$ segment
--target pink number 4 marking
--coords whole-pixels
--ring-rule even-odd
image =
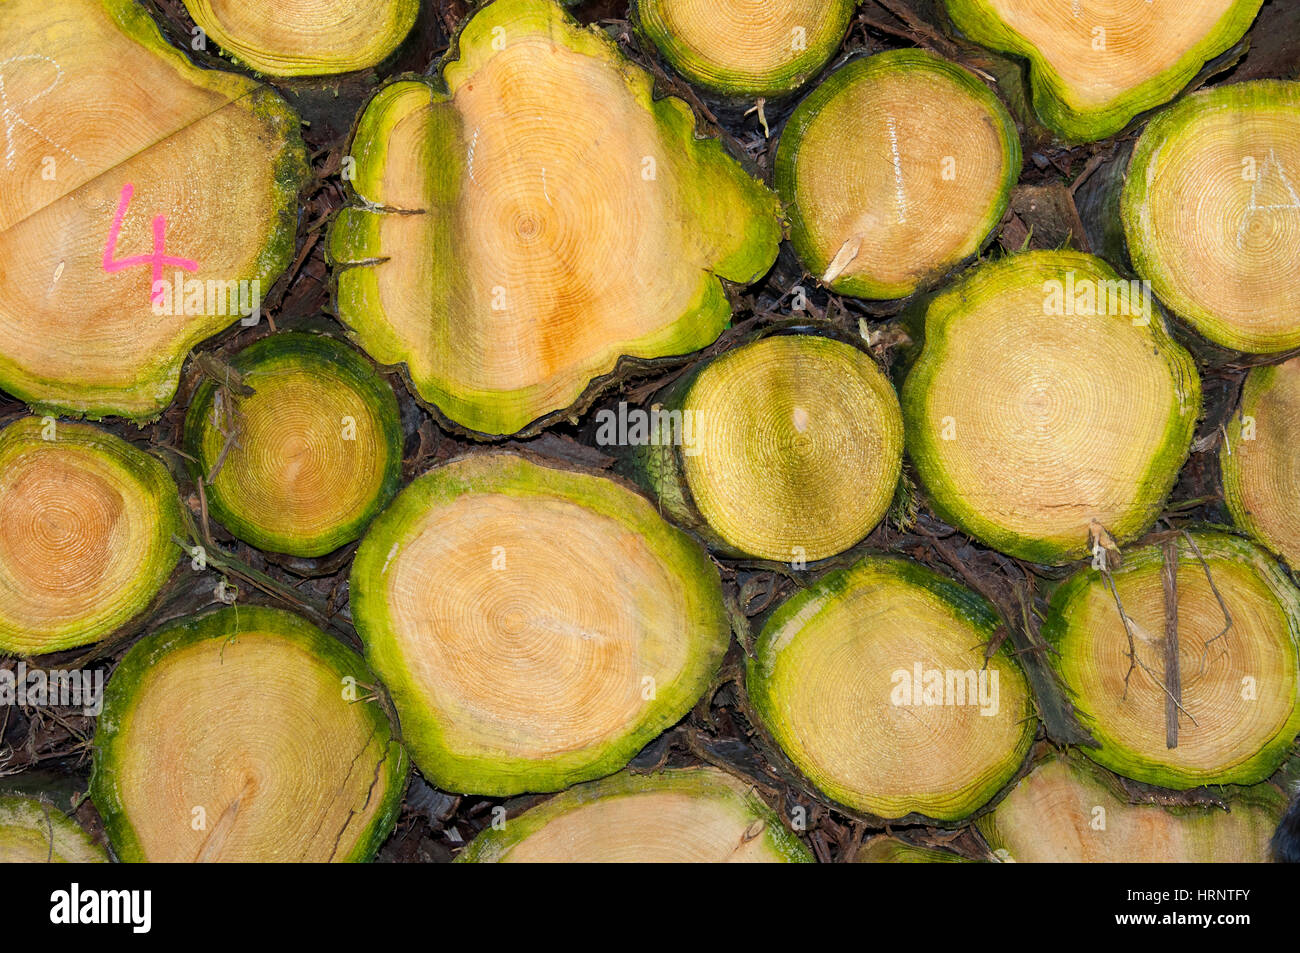
[[[128,268],[147,265],[151,267],[153,286],[150,302],[157,302],[163,295],[162,283],[164,266],[171,265],[192,272],[197,271],[198,263],[192,260],[166,255],[166,235],[167,221],[164,215],[155,216],[152,221],[153,244],[151,254],[134,256],[116,260],[116,249],[124,218],[135,190],[130,182],[123,187],[103,255],[103,269],[108,273],[114,273]]]

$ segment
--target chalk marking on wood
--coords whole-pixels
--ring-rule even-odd
[[[46,143],[76,162],[82,161],[78,156],[52,140],[20,114],[21,109],[34,103],[54,90],[62,80],[63,70],[57,61],[39,54],[29,54],[10,58],[0,63],[0,125],[3,125],[5,141],[5,169],[12,172],[16,163],[17,148],[15,134],[19,127],[26,129]],[[54,77],[48,86],[18,103],[10,103],[5,83],[5,68],[16,63],[45,62],[55,69]]]
[[[904,187],[896,124],[893,115],[887,117],[887,122],[895,180],[895,187],[898,223],[902,224],[906,223],[906,212],[907,200]]]
[[[1300,210],[1300,195],[1286,173],[1282,164],[1277,158],[1274,149],[1270,149],[1262,170],[1252,183],[1250,198],[1237,233],[1237,249],[1242,249],[1248,224],[1256,213],[1264,211]],[[1260,186],[1270,171],[1274,167],[1291,200],[1287,203],[1259,205],[1258,200]]]

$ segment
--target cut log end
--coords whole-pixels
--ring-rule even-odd
[[[1155,803],[1131,803],[1114,781],[1076,755],[1052,755],[1032,769],[993,811],[975,822],[997,859],[1004,862],[1143,863],[1255,863],[1267,861],[1269,840],[1285,807],[1285,796],[1267,784],[1225,793],[1230,810],[1208,805],[1171,808]]]
[[[820,336],[780,334],[738,348],[704,366],[679,395],[670,395],[646,446],[636,450],[639,474],[660,501],[677,494],[691,509],[685,523],[698,527],[717,549],[803,566],[836,555],[862,540],[885,515],[901,472],[902,434],[901,415],[892,386],[869,355],[850,344]]]
[[[352,571],[353,613],[371,662],[392,692],[413,757],[425,775],[447,791],[498,795],[555,790],[620,769],[649,741],[694,705],[717,670],[730,639],[717,572],[698,545],[661,519],[647,500],[608,478],[548,466],[512,453],[487,451],[440,466],[411,484],[374,524],[360,546]]]
[[[1219,455],[1225,502],[1235,524],[1248,532],[1269,549],[1281,556],[1293,570],[1300,566],[1300,503],[1295,490],[1300,484],[1300,458],[1293,452],[1300,438],[1300,358],[1294,358],[1278,365],[1256,367],[1249,372],[1243,387],[1239,414],[1230,419]]]
[[[47,800],[32,797],[0,795],[0,864],[24,863],[106,863],[110,860],[104,850],[91,840],[76,822]]]
[[[1300,689],[1294,634],[1300,621],[1300,593],[1269,555],[1245,539],[1221,531],[1201,530],[1128,550],[1123,567],[1106,576],[1090,568],[1079,571],[1054,593],[1043,633],[1055,648],[1049,659],[1101,747],[1081,749],[1101,765],[1133,779],[1177,790],[1215,784],[1252,784],[1267,778],[1281,763],[1300,728],[1300,712],[1293,703]],[[1175,599],[1177,639],[1165,637],[1173,620],[1169,600]],[[1176,564],[1166,556],[1170,546],[1177,546]],[[1166,568],[1176,566],[1176,580],[1166,579]],[[1168,656],[1176,644],[1177,660]]]
[[[270,0],[185,0],[185,5],[197,25],[228,54],[262,74],[283,77],[316,76],[352,72],[379,64],[397,49],[415,24],[420,0],[301,0],[289,6]]]
[[[1211,60],[1233,47],[1244,36],[1262,5],[1262,0],[1205,0],[1194,5],[1133,0],[1104,4],[1087,4],[1057,0],[946,0],[946,9],[954,24],[973,41],[1029,60],[1034,108],[1043,123],[1068,142],[1087,142],[1106,138],[1120,132],[1135,116],[1174,97]]]
[[[683,77],[717,94],[730,97],[778,97],[794,91],[823,68],[844,38],[856,5],[852,0],[638,0],[634,8],[638,27]]]
[[[377,93],[360,120],[351,152],[359,158],[355,188],[362,203],[341,215],[331,231],[330,250],[336,263],[353,263],[339,277],[339,315],[384,363],[406,362],[417,392],[457,425],[483,434],[509,435],[576,402],[593,379],[612,371],[623,353],[648,358],[687,353],[710,344],[730,321],[731,307],[719,278],[746,285],[765,274],[775,258],[780,236],[776,198],[719,148],[692,135],[693,118],[681,100],[654,100],[650,75],[631,65],[613,43],[579,27],[553,3],[537,0],[499,0],[475,13],[459,36],[458,54],[442,71],[449,94],[424,81],[398,81]],[[429,211],[419,216],[374,208]]]
[[[1095,541],[1089,527],[1098,522],[1120,544],[1138,537],[1153,523],[1187,456],[1201,404],[1199,376],[1191,357],[1151,314],[1138,283],[1122,280],[1105,262],[1080,252],[1027,252],[979,267],[931,300],[924,317],[926,343],[903,385],[902,400],[910,455],[936,509],[950,521],[1000,551],[1042,563],[1062,564],[1088,554]]]
[[[958,65],[921,50],[896,50],[852,61],[835,72],[798,106],[785,128],[777,155],[775,181],[791,217],[791,242],[807,266],[835,292],[864,298],[899,299],[932,282],[975,253],[1003,215],[1021,166],[1020,140],[1008,111],[978,77]]]
[[[369,860],[392,830],[406,783],[408,761],[385,712],[374,696],[376,680],[353,652],[301,619],[283,610],[243,606],[214,611],[167,627],[135,643],[110,678],[95,738],[96,761],[90,790],[118,857],[125,861],[321,862]]]
[[[183,526],[177,488],[167,468],[157,459],[96,426],[50,418],[27,417],[12,422],[0,435],[0,650],[24,654],[43,654],[96,642],[110,635],[145,611],[169,579],[181,555],[173,540]]]
[[[217,380],[206,380],[196,393],[186,417],[186,444],[195,480],[207,482],[206,495],[211,513],[238,537],[270,551],[305,557],[322,556],[359,537],[368,523],[396,493],[400,481],[403,440],[398,404],[390,386],[361,355],[330,337],[300,333],[280,333],[263,339],[236,355],[230,366],[246,393],[243,397]]]
[[[826,795],[861,812],[892,820],[915,814],[941,821],[962,820],[977,810],[1012,778],[1028,751],[1036,729],[1029,689],[1021,670],[1005,647],[987,656],[984,650],[1000,623],[990,607],[980,597],[905,559],[869,557],[844,570],[833,571],[780,607],[765,626],[748,667],[747,691],[764,726],[792,762]]]
[[[596,782],[580,785],[479,835],[457,859],[467,863],[537,863],[542,862],[733,863],[812,862],[812,855],[748,785],[713,767],[671,770],[650,774],[621,774]]]
[[[1300,347],[1300,329],[1294,317],[1300,304],[1300,124],[1300,82],[1256,81],[1216,88],[1190,95],[1155,117],[1137,142],[1120,199],[1122,218],[1133,265],[1161,301],[1212,343],[1224,348],[1253,353],[1277,353]]]

